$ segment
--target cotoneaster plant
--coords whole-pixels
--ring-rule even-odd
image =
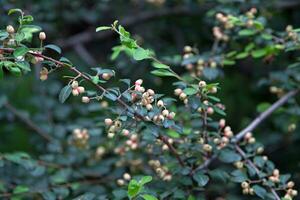
[[[271,91],[279,96],[279,100],[266,109],[244,129],[236,134],[226,122],[225,106],[216,95],[221,85],[210,81],[221,72],[220,66],[235,64],[236,60],[251,56],[255,58],[270,58],[284,51],[297,50],[299,46],[298,30],[288,26],[286,32],[279,33],[267,28],[259,19],[256,8],[253,8],[246,13],[236,17],[226,13],[217,13],[216,17],[218,25],[212,29],[215,40],[211,51],[200,54],[197,49],[190,46],[184,47],[182,66],[186,66],[187,72],[181,75],[176,73],[172,67],[159,60],[153,51],[141,47],[117,20],[110,26],[99,26],[96,31],[113,31],[120,36],[120,45],[113,47],[112,59],[116,59],[120,53],[124,52],[136,61],[148,60],[155,69],[150,73],[159,77],[172,77],[176,80],[169,85],[174,88],[174,97],[169,97],[144,86],[142,78],[132,82],[128,79],[120,79],[120,86],[110,86],[109,81],[116,75],[114,70],[97,67],[87,71],[81,71],[66,58],[46,55],[49,49],[61,55],[61,49],[55,45],[46,43],[47,36],[38,26],[32,25],[33,17],[18,9],[9,10],[9,14],[18,14],[18,26],[8,25],[5,30],[0,30],[0,39],[2,43],[0,50],[0,78],[7,72],[20,76],[38,65],[42,66],[40,73],[40,81],[46,81],[53,72],[60,71],[66,73],[67,84],[60,90],[59,101],[64,104],[69,97],[80,98],[82,103],[87,105],[94,104],[107,108],[109,112],[102,113],[101,122],[89,124],[88,127],[72,127],[67,138],[60,138],[51,133],[38,132],[49,145],[58,143],[62,146],[58,154],[47,152],[35,159],[24,153],[1,154],[0,165],[4,171],[11,167],[21,167],[26,173],[26,179],[1,181],[1,198],[22,197],[52,199],[76,198],[81,199],[154,199],[197,199],[206,198],[206,191],[215,184],[221,184],[216,179],[229,183],[239,183],[241,194],[260,197],[262,199],[293,199],[297,194],[289,175],[280,172],[264,153],[263,145],[257,142],[253,136],[252,131],[278,108],[288,102],[289,107],[298,106],[295,97],[299,90],[299,71],[297,67],[288,68],[284,73],[287,78],[276,80],[276,76],[268,81]],[[77,153],[76,157],[81,159],[68,162],[59,158],[60,154],[70,157]],[[30,183],[44,177],[42,187],[31,187]],[[96,137],[92,130],[96,127],[103,129],[106,134]],[[232,49],[232,44],[237,41],[246,47],[240,50]],[[40,47],[32,47],[32,41],[38,35]],[[91,189],[90,185],[103,186],[102,191]],[[2,99],[2,104],[7,106],[7,99]],[[210,166],[216,160],[221,161],[212,167]],[[220,192],[219,198],[223,198]]]

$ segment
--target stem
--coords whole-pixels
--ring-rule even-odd
[[[27,125],[27,126],[33,130],[49,142],[51,142],[53,139],[45,132],[40,128],[32,121],[28,118],[26,117],[21,113],[14,107],[9,103],[8,102],[4,104],[4,107],[14,114],[14,115]]]
[[[52,62],[62,67],[66,67],[71,71],[75,73],[79,76],[80,76],[85,80],[96,87],[96,88],[100,90],[104,93],[110,93],[106,89],[99,85],[93,82],[88,75],[85,74],[80,71],[75,67],[67,63],[62,62],[54,59],[45,55],[33,52],[27,52],[34,56],[44,58],[44,59]],[[184,162],[182,160],[176,150],[174,146],[168,142],[168,138],[165,136],[159,136],[162,141],[168,146],[170,150],[174,155],[180,164],[181,166],[185,166]],[[130,106],[125,103],[122,99],[118,98],[116,100],[120,105],[124,107],[128,110],[130,110]],[[138,113],[134,112],[135,117],[144,121],[147,122],[147,121],[143,116]],[[15,50],[12,48],[0,48],[0,50],[3,50],[7,52],[11,53]]]

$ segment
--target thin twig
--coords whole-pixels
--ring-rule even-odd
[[[231,141],[231,143],[236,143],[242,139],[246,133],[253,130],[265,119],[278,108],[288,101],[291,98],[296,95],[299,91],[299,89],[297,89],[289,92],[274,103],[273,104],[271,107],[262,113],[258,117],[254,119],[252,123],[251,123],[244,129],[237,134]],[[196,168],[192,170],[191,174],[192,173],[195,173],[196,171],[201,170],[208,167],[217,157],[216,155],[208,159],[202,164]]]
[[[98,84],[94,83],[89,76],[85,74],[80,71],[75,67],[67,63],[62,62],[54,59],[50,57],[37,53],[33,52],[28,52],[32,55],[38,57],[44,58],[44,59],[52,62],[59,66],[64,67],[75,73],[79,76],[86,80],[88,82],[93,85],[104,93],[108,93],[108,91],[104,88]],[[162,140],[169,148],[172,154],[174,154],[174,155],[180,164],[180,165],[185,166],[184,162],[183,162],[174,146],[168,142],[168,140],[166,136],[163,136],[164,139]],[[120,105],[124,107],[128,110],[131,110],[129,105],[126,104],[122,99],[118,98],[116,100]],[[135,117],[144,121],[147,121],[143,116],[136,112],[134,112]],[[4,51],[12,53],[15,50],[12,48],[0,48],[0,50],[4,50]]]
[[[18,118],[23,122],[31,129],[33,130],[38,134],[49,142],[53,140],[51,137],[32,121],[27,117],[26,117],[21,113],[14,107],[9,103],[7,101],[4,105],[5,108],[11,112]]]
[[[257,175],[261,174],[260,173],[260,171],[253,162],[249,159],[248,158],[246,155],[246,154],[239,146],[235,144],[235,148],[236,150],[249,165],[256,171]],[[281,199],[274,189],[274,188],[267,186],[274,196],[276,200],[280,200]]]
[[[269,107],[267,110],[262,113],[257,117],[245,128],[236,135],[235,136],[232,140],[233,142],[237,142],[241,140],[245,135],[247,133],[252,131],[264,120],[270,115],[278,108],[288,101],[291,97],[295,96],[299,91],[299,88],[298,90],[294,90],[289,92],[283,96]]]

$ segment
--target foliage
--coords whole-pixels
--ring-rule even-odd
[[[235,64],[239,60],[251,57],[255,59],[262,58],[267,61],[281,53],[295,51],[299,48],[298,30],[288,26],[284,32],[278,32],[267,27],[267,23],[257,13],[256,9],[252,8],[244,14],[216,13],[217,25],[212,29],[215,40],[211,51],[203,52],[194,47],[186,46],[183,53],[182,65],[186,67],[186,73],[180,74],[175,72],[171,64],[160,61],[154,51],[141,46],[122,25],[116,21],[110,26],[97,27],[97,31],[113,31],[119,36],[120,44],[113,47],[112,60],[117,59],[123,53],[137,62],[149,62],[154,69],[151,73],[158,77],[170,77],[174,88],[174,96],[165,95],[151,89],[145,89],[142,78],[132,84],[130,79],[120,79],[117,84],[110,85],[112,77],[117,76],[114,70],[98,67],[83,72],[65,57],[61,57],[61,48],[53,44],[44,45],[46,35],[39,26],[33,25],[33,16],[25,15],[21,9],[10,10],[9,14],[18,15],[18,24],[17,28],[10,25],[0,32],[1,48],[0,77],[6,77],[8,73],[19,76],[30,72],[34,66],[41,66],[40,79],[45,82],[54,72],[61,71],[67,82],[63,87],[55,82],[44,90],[47,94],[41,98],[43,111],[53,116],[49,124],[41,129],[11,107],[7,97],[3,96],[0,104],[13,112],[43,138],[44,142],[37,142],[38,155],[29,155],[23,152],[2,153],[0,162],[1,170],[1,185],[2,197],[58,199],[72,198],[83,199],[148,199],[197,199],[204,198],[204,189],[220,184],[219,180],[229,183],[241,184],[242,194],[256,196],[262,199],[290,199],[296,196],[297,191],[293,189],[294,183],[290,180],[290,175],[280,173],[273,163],[263,154],[264,148],[250,133],[261,121],[257,122],[251,130],[242,131],[235,135],[224,119],[226,115],[224,106],[216,94],[223,85],[211,81],[223,74],[221,67]],[[286,106],[281,108],[281,117],[285,115],[299,117],[297,101],[293,97],[299,92],[299,66],[293,65],[278,72],[272,72],[269,79],[265,79],[261,84],[269,86],[272,93],[276,94],[284,104],[289,99]],[[268,116],[281,104],[274,108],[268,106],[259,110]],[[36,36],[39,32],[40,47],[34,47],[32,41]],[[83,104],[73,107],[76,101],[70,96],[80,96]],[[58,94],[58,99],[63,105],[53,103],[55,98],[52,94]],[[213,168],[209,165],[216,160],[222,162]],[[293,122],[289,127],[289,132],[296,130],[296,126]],[[40,121],[48,121],[40,115]]]

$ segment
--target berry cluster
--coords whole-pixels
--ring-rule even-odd
[[[78,148],[87,148],[89,143],[88,142],[89,138],[89,134],[87,129],[75,129],[74,128],[73,133],[72,137],[73,135],[72,141],[73,145],[77,147]]]
[[[158,160],[150,160],[148,163],[155,171],[160,178],[165,181],[170,181],[172,180],[172,176],[167,167],[161,165],[160,161]]]

